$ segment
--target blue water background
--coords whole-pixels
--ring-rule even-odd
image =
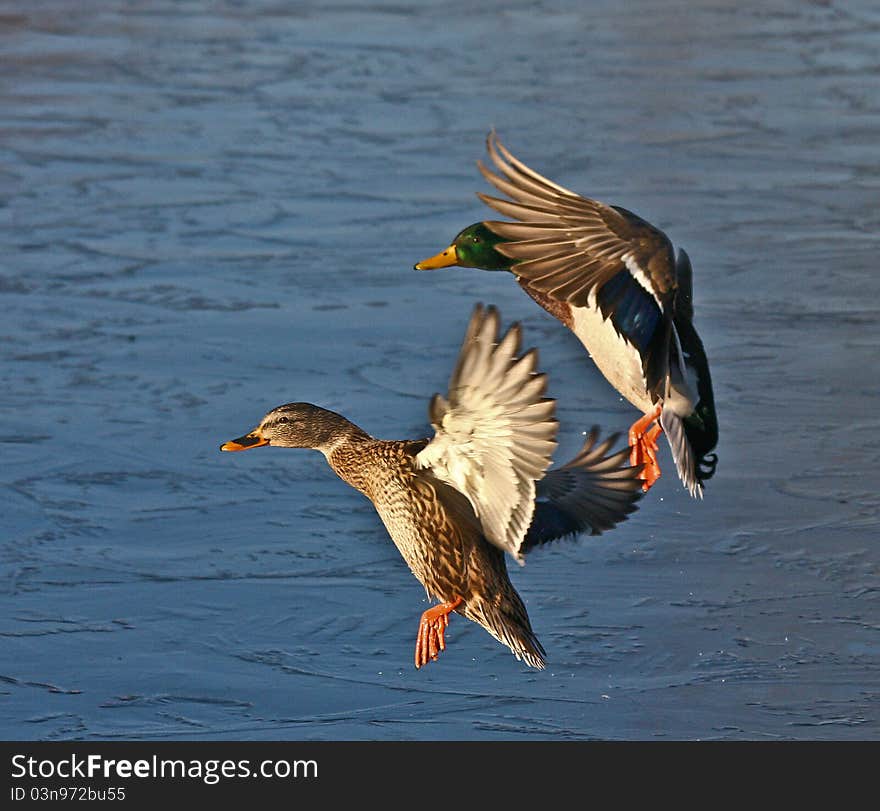
[[[880,235],[880,8],[872,2],[408,2],[79,2],[0,2],[0,737],[22,739],[847,739],[880,737],[880,504],[879,492]],[[546,672],[529,671],[477,626],[455,617],[441,661],[417,672],[410,664],[418,616],[428,605],[367,502],[334,477],[319,454],[269,449],[220,455],[217,445],[250,429],[269,407],[304,399],[342,412],[377,437],[424,437],[429,396],[445,387],[473,303],[495,303],[540,351],[561,419],[561,461],[574,452],[589,425],[624,431],[637,415],[600,377],[575,338],[535,306],[505,274],[411,271],[412,263],[442,249],[457,230],[487,214],[473,192],[487,189],[474,164],[493,125],[516,155],[576,191],[637,211],[686,247],[694,264],[696,321],[711,360],[721,428],[718,471],[701,503],[688,498],[663,447],[664,476],[632,518],[613,533],[543,550],[511,574],[550,658]]]

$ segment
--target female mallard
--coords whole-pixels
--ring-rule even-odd
[[[309,448],[321,451],[336,474],[371,500],[399,551],[430,597],[441,602],[422,614],[415,651],[416,668],[436,658],[445,647],[444,633],[452,610],[481,625],[531,667],[544,668],[545,654],[531,627],[524,604],[508,578],[504,550],[518,561],[534,546],[585,530],[596,534],[627,518],[640,494],[639,468],[626,467],[627,450],[607,455],[615,437],[597,444],[597,428],[590,433],[581,452],[564,467],[546,473],[556,442],[555,401],[545,398],[546,376],[536,372],[537,354],[534,349],[520,356],[520,328],[516,324],[498,341],[499,316],[494,308],[475,307],[445,398],[435,394],[428,410],[435,434],[432,439],[389,441],[375,439],[339,414],[305,403],[290,403],[271,410],[251,433],[220,446],[223,451],[238,451],[265,445]]]
[[[487,205],[519,222],[486,221],[469,226],[458,234],[448,249],[414,266],[419,271],[455,265],[512,272],[525,292],[576,334],[608,381],[645,415],[630,428],[631,464],[644,466],[645,491],[660,477],[656,441],[662,429],[666,433],[680,478],[693,496],[702,496],[703,482],[713,476],[718,457],[710,453],[717,443],[718,432],[710,374],[704,348],[692,322],[692,270],[687,254],[680,249],[676,258],[668,236],[628,210],[580,196],[548,180],[518,161],[491,132],[487,141],[489,155],[501,176],[477,162],[483,177],[512,200],[477,194]]]

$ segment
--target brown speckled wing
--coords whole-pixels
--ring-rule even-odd
[[[514,157],[491,132],[487,141],[488,152],[497,173],[478,162],[479,169],[487,181],[510,199],[478,193],[479,197],[493,209],[518,222],[486,221],[487,227],[508,241],[497,246],[498,252],[517,261],[512,270],[516,276],[527,281],[534,289],[575,306],[585,306],[590,295],[620,271],[626,268],[662,307],[670,300],[676,287],[675,265],[672,245],[664,233],[630,211],[581,196],[545,178]]]

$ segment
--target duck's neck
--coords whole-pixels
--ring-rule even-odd
[[[344,418],[340,418],[341,421],[326,442],[316,448],[323,453],[331,469],[345,482],[366,495],[369,486],[368,473],[363,463],[364,446],[375,441],[373,437],[356,425]]]
[[[320,444],[316,445],[315,449],[321,451],[332,466],[332,457],[340,451],[373,439],[369,434],[353,423],[343,417],[339,416],[332,426],[328,426],[328,432]]]

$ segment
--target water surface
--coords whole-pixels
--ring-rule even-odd
[[[880,734],[880,498],[877,494],[880,278],[877,272],[880,12],[869,2],[685,3],[448,3],[443,13],[413,2],[84,3],[0,1],[0,449],[3,516],[0,538],[0,736],[21,739],[436,739],[877,738]],[[335,478],[317,453],[266,450],[220,455],[217,445],[250,429],[270,406],[305,399],[342,412],[377,437],[425,436],[428,399],[446,384],[473,303],[494,302],[539,350],[561,413],[561,461],[592,423],[624,431],[637,415],[602,380],[575,339],[529,301],[508,276],[460,270],[420,275],[410,268],[487,211],[472,193],[486,188],[474,165],[490,126],[530,165],[579,192],[638,211],[687,248],[695,267],[696,320],[711,360],[721,427],[718,472],[701,504],[687,497],[664,449],[665,475],[630,520],[608,535],[543,550],[512,574],[550,659],[546,672],[529,671],[479,628],[455,617],[441,661],[417,673],[410,664],[418,616],[428,605],[366,501]]]

